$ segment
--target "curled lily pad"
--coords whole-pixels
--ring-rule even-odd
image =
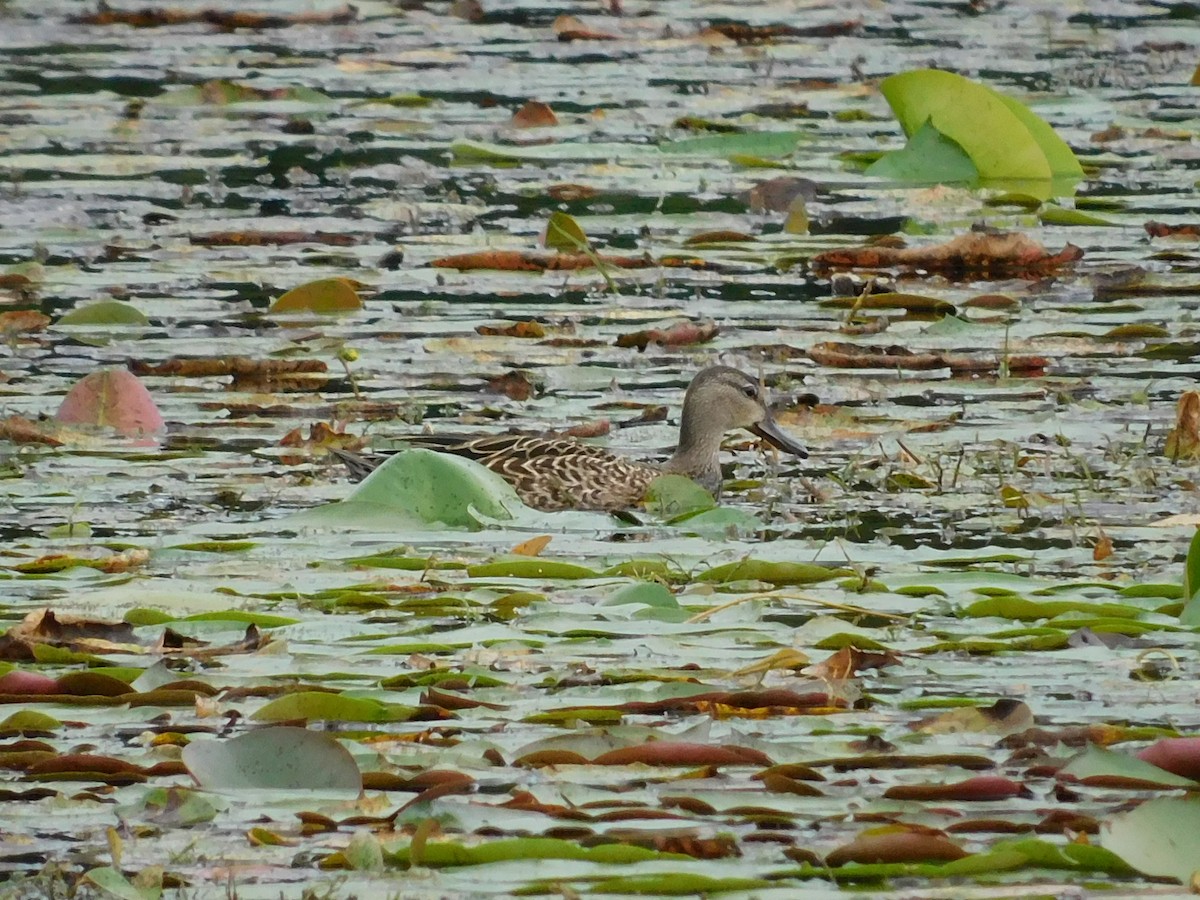
[[[400,452],[389,458],[365,479],[347,498],[304,513],[294,518],[308,525],[339,527],[375,524],[442,524],[479,531],[488,520],[512,520],[515,512],[527,510],[512,487],[497,474],[472,460],[426,449],[414,448]]]
[[[918,142],[926,153],[938,152],[950,160],[944,180],[960,180],[965,170],[960,156],[942,148],[957,145],[983,180],[1035,183],[1028,193],[1040,196],[1048,191],[1035,185],[1056,180],[1070,184],[1083,177],[1082,168],[1071,150],[1046,122],[1016,100],[956,74],[942,70],[922,69],[892,75],[879,86],[910,141],[908,157],[913,157]],[[900,177],[899,165],[885,156],[876,164],[890,177]],[[1062,192],[1059,184],[1050,192]]]

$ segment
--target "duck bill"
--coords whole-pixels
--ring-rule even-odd
[[[775,447],[783,451],[804,459],[809,455],[807,449],[783,430],[773,419],[768,417],[748,429]]]

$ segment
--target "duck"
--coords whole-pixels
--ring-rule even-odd
[[[780,427],[772,415],[758,380],[730,366],[714,365],[697,372],[686,390],[677,445],[671,457],[661,464],[638,460],[569,437],[508,434],[467,437],[459,435],[424,435],[407,440],[408,445],[445,452],[475,460],[506,479],[526,505],[544,511],[585,510],[616,512],[634,507],[642,501],[652,480],[669,473],[689,477],[717,497],[721,488],[720,447],[726,433],[744,428],[782,451],[803,459],[808,455],[806,447]],[[332,452],[345,464],[353,480],[363,479],[393,453],[364,455],[338,449]]]

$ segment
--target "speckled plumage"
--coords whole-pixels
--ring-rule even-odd
[[[517,435],[499,435],[470,438],[446,435],[420,436],[408,440],[411,446],[433,449],[470,458],[488,467],[511,483],[525,504],[546,511],[577,509],[613,511],[632,507],[642,500],[651,481],[667,472],[687,475],[715,494],[721,483],[719,451],[724,433],[735,428],[748,428],[784,450],[800,456],[806,455],[804,448],[778,428],[765,405],[757,382],[738,370],[716,365],[697,373],[686,393],[678,446],[672,457],[661,466],[645,463],[570,438]],[[367,457],[335,450],[355,479],[361,479],[381,463],[385,456]]]

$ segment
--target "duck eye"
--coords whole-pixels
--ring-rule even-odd
[[[752,399],[758,398],[758,390],[756,386],[748,384],[743,387],[742,391],[745,396]]]

